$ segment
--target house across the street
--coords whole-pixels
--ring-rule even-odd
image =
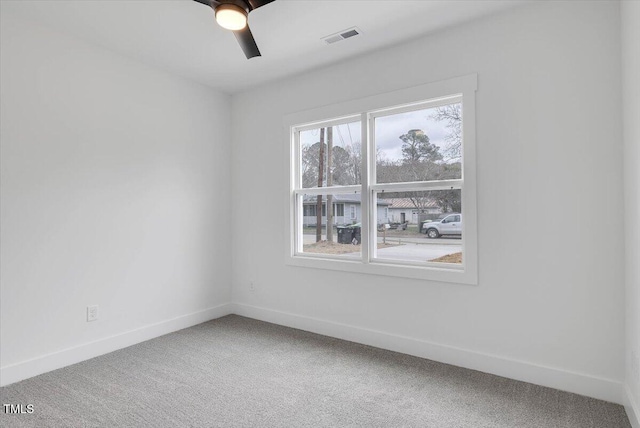
[[[422,206],[418,207],[411,198],[390,198],[388,199],[378,199],[377,206],[377,224],[390,223],[401,223],[418,224],[427,219],[435,219],[444,212],[434,199],[422,202]],[[333,224],[338,225],[352,224],[361,222],[361,199],[359,194],[341,195],[333,195],[333,211],[334,215]],[[305,195],[303,201],[303,226],[308,227],[314,227],[317,223],[317,195]],[[322,198],[322,225],[326,225],[326,207],[327,203],[326,196]]]
[[[391,223],[401,223],[418,224],[427,219],[433,219],[443,213],[442,208],[433,200],[424,201],[421,207],[410,198],[393,198],[383,200],[388,203],[388,221]]]
[[[344,194],[333,195],[333,225],[342,225],[360,223],[362,218],[361,202],[361,198],[359,194],[354,194],[344,195]],[[317,225],[317,196],[313,195],[305,195],[303,201],[303,225],[312,227]],[[377,224],[389,222],[388,213],[389,202],[385,200],[378,200],[377,207]],[[322,225],[326,225],[327,221],[326,213],[327,203],[326,196],[322,196]]]

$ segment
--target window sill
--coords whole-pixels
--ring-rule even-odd
[[[332,270],[355,273],[414,279],[429,281],[454,283],[466,285],[477,285],[477,274],[469,269],[462,266],[449,266],[443,263],[432,263],[428,265],[397,264],[390,260],[374,260],[366,264],[360,259],[337,259],[306,255],[286,256],[286,264],[292,266]]]

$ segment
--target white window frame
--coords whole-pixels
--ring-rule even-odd
[[[477,234],[475,118],[475,93],[477,89],[477,74],[464,76],[327,106],[289,115],[284,118],[284,126],[289,147],[288,168],[289,173],[287,198],[288,220],[285,233],[286,239],[285,263],[289,265],[316,268],[473,285],[477,284],[478,269]],[[372,184],[375,180],[375,156],[370,156],[371,148],[375,147],[373,118],[457,102],[462,100],[463,118],[462,177],[458,180],[445,180],[429,182]],[[460,187],[462,194],[463,236],[462,243],[464,262],[460,265],[448,263],[428,262],[420,263],[404,261],[375,258],[377,246],[372,238],[376,232],[369,227],[376,224],[377,206],[375,202],[375,191],[447,190]],[[299,131],[339,125],[357,120],[361,121],[362,149],[362,185],[302,189],[301,183]],[[347,258],[340,256],[302,252],[302,241],[296,232],[302,228],[302,195],[328,194],[361,194],[362,257]]]

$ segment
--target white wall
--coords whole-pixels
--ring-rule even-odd
[[[640,212],[640,79],[640,1],[623,1],[621,5],[622,29],[623,116],[624,154],[624,177],[626,265],[626,373],[625,378],[627,387],[628,401],[627,413],[634,409],[636,427],[640,428],[640,356]]]
[[[212,317],[214,307],[230,302],[230,126],[229,97],[48,29],[3,11],[1,25],[1,343],[2,384],[9,382]],[[99,305],[100,321],[87,324],[85,312],[87,304]],[[122,339],[112,337],[142,327]]]
[[[540,2],[319,70],[241,93],[233,97],[233,216],[240,225],[254,225],[258,217],[261,227],[235,228],[233,244],[233,293],[240,313],[398,349],[410,342],[425,347],[421,355],[620,402],[624,352],[624,245],[622,213],[622,168],[620,72],[620,14],[618,2]],[[479,286],[468,286],[292,267],[284,265],[287,174],[287,139],[282,126],[283,116],[303,110],[471,73],[478,73],[477,120],[479,254]]]

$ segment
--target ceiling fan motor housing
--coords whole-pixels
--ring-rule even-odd
[[[221,8],[232,8],[236,10],[241,9],[244,13],[248,15],[248,13],[252,10],[251,5],[247,2],[240,0],[222,0],[213,2],[212,6],[216,12]]]

